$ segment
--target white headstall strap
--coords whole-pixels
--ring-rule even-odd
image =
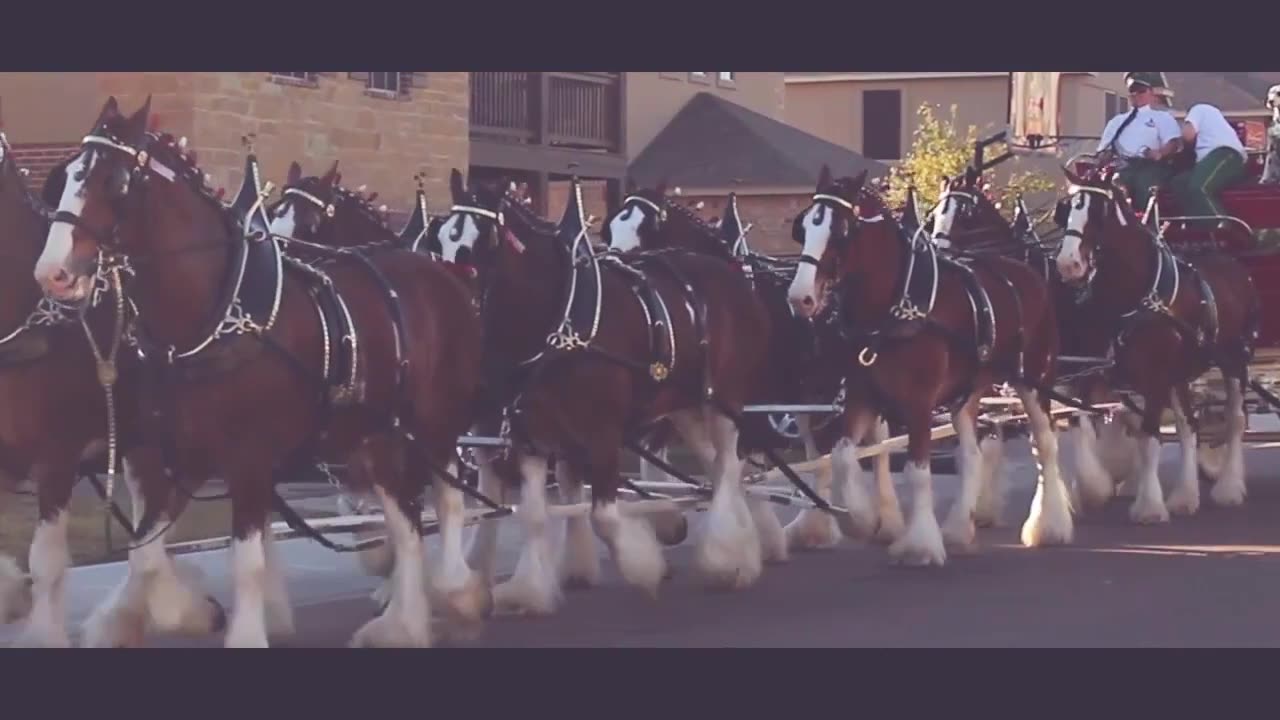
[[[829,201],[837,204],[851,211],[854,211],[854,204],[849,201],[837,196],[819,193],[812,196],[812,200],[815,202],[822,201]]]
[[[168,182],[172,182],[176,175],[175,171],[157,161],[144,151],[140,151],[130,146],[122,144],[110,138],[97,135],[87,135],[82,140],[82,145],[98,145],[119,151],[136,158],[140,166],[144,165]]]
[[[663,210],[659,205],[648,199],[637,195],[628,195],[623,201],[622,205],[625,205],[631,202],[637,202],[647,206],[654,210],[658,214],[663,215],[665,214]]]
[[[306,200],[325,213],[329,217],[334,217],[335,209],[332,203],[326,203],[316,196],[296,188],[289,188],[282,193],[286,196],[295,196]]]
[[[499,213],[483,208],[465,205],[453,205],[450,210],[453,212],[459,212],[477,215],[494,220],[501,221],[502,219]]]

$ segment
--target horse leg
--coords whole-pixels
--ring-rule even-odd
[[[706,407],[698,424],[714,451],[711,473],[714,489],[707,517],[707,530],[697,550],[697,564],[710,586],[731,589],[741,589],[754,583],[762,573],[763,551],[756,524],[741,487],[742,461],[738,453],[738,429],[730,419]],[[697,445],[697,430],[689,440],[691,446]],[[685,421],[682,425],[696,424]]]
[[[1029,547],[1070,543],[1073,539],[1074,531],[1071,502],[1067,488],[1062,478],[1059,459],[1058,440],[1049,411],[1051,406],[1034,388],[1018,387],[1017,391],[1028,418],[1038,473],[1037,488],[1031,504],[1028,516],[1022,527],[1020,537],[1024,546]]]
[[[26,617],[30,613],[32,605],[32,579],[22,571],[14,558],[8,555],[0,554],[0,624],[14,623]]]
[[[500,520],[494,519],[479,522],[471,538],[467,552],[468,565],[483,578],[486,583],[492,585],[495,571],[495,560]],[[478,466],[478,492],[496,502],[502,502],[504,486],[503,480],[493,465],[497,454],[487,449],[476,447],[474,453]]]
[[[657,597],[659,587],[666,574],[666,561],[652,525],[643,517],[621,513],[618,501],[618,454],[615,449],[622,443],[616,441],[602,442],[596,437],[594,451],[589,452],[589,468],[592,480],[591,524],[596,534],[606,544],[624,582],[641,589],[652,598]],[[565,463],[573,466],[571,472],[580,479],[589,469],[571,460]]]
[[[71,643],[66,629],[65,608],[65,576],[71,562],[67,534],[69,515],[68,507],[76,473],[72,467],[55,467],[41,464],[32,468],[32,476],[37,488],[39,518],[29,551],[29,565],[32,584],[32,606],[22,633],[13,645],[17,647],[70,647]]]
[[[492,611],[492,599],[489,584],[481,575],[473,571],[465,558],[463,536],[465,517],[465,505],[462,492],[438,476],[434,480],[434,498],[440,540],[441,556],[432,581],[432,588],[453,617],[469,625],[481,622]],[[458,461],[450,459],[444,470],[458,478]],[[410,463],[412,474],[420,476],[429,470]]]
[[[1097,507],[1105,504],[1115,493],[1115,486],[1112,476],[1103,466],[1099,458],[1101,446],[1092,417],[1087,413],[1081,413],[1076,417],[1077,421],[1067,430],[1067,434],[1073,436],[1071,446],[1080,501],[1085,507]]]
[[[945,565],[946,552],[934,505],[930,460],[931,426],[931,409],[917,402],[918,407],[904,407],[908,433],[908,456],[904,472],[914,494],[908,522],[904,534],[889,546],[888,552],[893,562],[908,565]]]
[[[421,486],[408,480],[409,473],[401,472],[389,484],[384,476],[374,488],[384,512],[388,538],[393,545],[395,564],[391,577],[390,601],[383,613],[367,622],[355,632],[349,643],[349,647],[430,647],[432,640],[430,622],[430,602],[425,579],[424,545],[420,527],[421,509],[418,498]]]
[[[951,549],[970,548],[975,540],[976,528],[973,517],[983,482],[983,457],[978,445],[976,430],[976,417],[982,392],[975,392],[954,416],[952,422],[956,432],[961,480],[961,489],[950,510],[942,528],[943,539]]]
[[[654,526],[655,533],[662,544],[669,547],[680,545],[688,536],[688,520],[680,509],[669,512],[657,512],[647,513],[643,516]],[[642,458],[640,462],[640,478],[642,482],[665,482],[673,479],[655,465]],[[648,449],[663,462],[669,462],[668,448],[665,442],[661,447]]]
[[[878,418],[870,409],[848,405],[844,417],[846,434],[835,443],[830,454],[833,479],[840,484],[847,513],[841,524],[842,534],[855,539],[866,539],[877,531],[877,508],[873,507],[861,477],[862,469],[857,456],[858,447],[866,433]],[[881,505],[885,505],[885,499],[891,495],[896,506],[896,490],[893,486],[891,475],[886,471],[882,474],[877,463],[876,470]],[[875,459],[878,464],[883,457],[886,466],[889,458],[887,453],[880,451]]]
[[[974,511],[974,522],[977,527],[999,527],[1003,524],[1002,520],[1007,499],[1004,472],[1004,430],[1002,426],[996,426],[989,437],[983,438],[979,443],[979,450],[982,460],[981,490]]]
[[[590,520],[586,516],[575,515],[566,519],[566,528],[559,569],[560,582],[566,587],[582,588],[596,586],[600,581],[601,565]],[[583,480],[574,464],[559,460],[556,470],[561,502],[565,504],[577,504],[585,501],[586,495]],[[641,468],[642,476],[646,469],[657,470],[645,464]],[[599,492],[593,484],[593,497]]]
[[[1185,385],[1179,385],[1174,388],[1170,395],[1170,406],[1173,413],[1182,453],[1182,470],[1181,481],[1171,494],[1167,502],[1168,511],[1172,514],[1193,515],[1198,511],[1200,500],[1199,469],[1196,456],[1198,443],[1196,428],[1191,424],[1189,388]]]
[[[1165,405],[1165,398],[1170,397],[1170,390],[1167,386],[1158,390],[1148,388],[1143,392],[1144,410],[1139,441],[1143,451],[1143,457],[1139,469],[1139,483],[1136,496],[1129,510],[1131,521],[1146,524],[1167,522],[1169,517],[1158,475],[1159,436],[1160,418]]]
[[[1114,415],[1110,423],[1104,424],[1098,435],[1098,454],[1101,462],[1116,486],[1115,493],[1116,497],[1135,497],[1140,483],[1140,469],[1142,454],[1142,449],[1137,437],[1137,429],[1142,421],[1138,416],[1126,409],[1122,409]]]
[[[804,508],[784,529],[788,549],[801,550],[830,548],[838,544],[841,539],[840,530],[835,518],[830,513],[814,508]],[[813,436],[811,418],[805,413],[796,417],[799,432],[804,444],[806,459],[811,460],[819,456],[816,443]],[[813,489],[819,496],[828,502],[832,501],[832,469],[828,466],[818,469]]]
[[[517,459],[522,482],[520,504],[517,513],[522,522],[526,539],[513,576],[493,589],[493,601],[496,608],[517,612],[544,615],[555,611],[562,597],[561,588],[558,582],[548,534],[548,516],[546,494],[547,458],[521,452]]]
[[[1214,503],[1221,506],[1237,506],[1243,503],[1247,495],[1243,451],[1243,438],[1246,420],[1243,403],[1243,371],[1229,374],[1223,370],[1227,393],[1226,408],[1226,425],[1227,439],[1225,447],[1225,457],[1217,480],[1210,492],[1210,496]]]
[[[905,531],[905,523],[896,487],[891,472],[890,453],[880,452],[873,457],[873,471],[876,482],[878,498],[878,513],[879,523],[872,541],[887,545],[897,540]],[[873,441],[878,444],[887,441],[890,437],[889,424],[881,418],[873,424]]]
[[[142,545],[129,551],[127,575],[111,594],[93,610],[83,628],[81,645],[87,647],[114,647],[141,646],[148,627],[164,632],[196,635],[221,631],[225,623],[225,613],[219,603],[200,589],[201,574],[195,566],[183,566],[181,576],[177,565],[165,550],[171,516],[176,517],[188,500],[175,492],[157,451],[148,448],[137,450],[124,458],[124,478],[132,500],[132,521],[135,526],[150,523],[150,530],[137,542]]]

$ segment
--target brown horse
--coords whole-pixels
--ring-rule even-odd
[[[169,137],[146,131],[151,98],[132,116],[124,117],[111,97],[84,141],[34,276],[49,297],[65,302],[84,302],[99,252],[131,263],[134,273],[125,286],[138,311],[136,338],[147,367],[148,410],[159,414],[171,432],[177,470],[225,477],[231,496],[235,606],[225,642],[229,646],[267,646],[269,624],[288,629],[290,612],[282,578],[268,554],[270,532],[264,532],[278,477],[316,458],[365,467],[352,477],[373,478],[396,555],[395,584],[388,610],[355,632],[353,645],[428,645],[431,639],[420,527],[420,497],[429,475],[448,476],[458,435],[468,426],[478,380],[479,329],[467,289],[436,263],[415,253],[388,248],[335,253],[311,265],[286,257],[256,214],[243,228],[203,184],[201,173]],[[319,227],[310,218],[332,207],[322,201],[294,218],[298,227]],[[458,594],[472,595],[466,573],[445,571]],[[441,515],[458,516],[462,510],[447,503]]]
[[[760,376],[771,333],[766,312],[740,272],[704,255],[672,249],[623,263],[604,261],[592,251],[582,222],[560,227],[539,219],[512,194],[495,184],[476,183],[468,190],[456,169],[450,177],[454,206],[438,233],[445,261],[475,267],[481,287],[486,379],[491,406],[507,409],[513,458],[522,481],[521,515],[527,538],[514,578],[495,589],[495,602],[538,612],[551,612],[560,600],[547,538],[545,488],[548,455],[555,452],[562,498],[568,488],[572,498],[588,480],[592,488],[591,522],[627,582],[655,594],[665,571],[665,561],[652,527],[618,507],[618,450],[656,420],[669,417],[696,455],[708,466],[716,483],[708,519],[708,534],[698,548],[698,564],[714,584],[741,587],[754,582],[762,570],[761,543],[740,485],[742,461],[738,451],[739,428],[728,416],[739,413]],[[582,553],[583,535],[570,528],[565,555]]]
[[[914,499],[905,534],[889,547],[891,556],[912,564],[944,564],[946,555],[944,536],[954,545],[968,546],[975,536],[972,513],[980,493],[981,458],[975,429],[979,398],[995,383],[1007,382],[1015,387],[1029,416],[1041,470],[1039,486],[1021,537],[1026,545],[1070,542],[1073,529],[1068,497],[1059,473],[1056,440],[1048,414],[1049,398],[1042,393],[1052,385],[1057,336],[1053,305],[1045,283],[1026,264],[998,256],[971,263],[939,257],[932,242],[906,234],[880,198],[862,186],[866,175],[834,180],[824,165],[811,205],[794,221],[793,238],[803,246],[802,263],[791,286],[789,298],[798,313],[811,317],[819,309],[827,285],[850,313],[845,325],[849,335],[862,349],[847,361],[868,380],[846,396],[847,435],[832,453],[833,466],[855,474],[859,471],[852,451],[878,413],[906,424],[909,439],[906,469]],[[932,414],[939,406],[951,406],[960,452],[962,488],[942,531],[935,517],[929,459]],[[850,506],[858,499],[845,495]]]
[[[752,286],[769,315],[775,338],[769,347],[763,382],[752,390],[751,404],[812,404],[832,402],[841,391],[847,366],[839,360],[848,349],[841,338],[834,306],[817,318],[796,318],[786,296],[794,266],[758,254],[741,252],[742,222],[737,210],[736,196],[731,195],[719,227],[714,228],[667,195],[665,182],[654,188],[639,189],[629,182],[625,198],[606,220],[606,243],[616,252],[631,253],[675,247],[700,252],[748,270]],[[805,508],[785,529],[787,545],[779,550],[834,547],[842,534],[835,518],[823,509]],[[880,452],[873,461],[880,501],[877,537],[889,543],[903,531],[903,521],[890,470],[889,454]],[[837,421],[822,422],[818,429],[837,431],[816,433],[809,414],[797,416],[799,434],[809,460],[829,451],[840,428]],[[767,438],[776,449],[790,442],[767,424],[763,414],[749,415],[757,437]],[[830,468],[818,471],[814,489],[824,500],[832,501]],[[874,518],[852,517],[851,533],[857,536],[874,528]],[[877,421],[873,439],[878,442],[888,439],[888,425]],[[642,461],[642,472],[655,470]]]
[[[1259,298],[1246,268],[1230,257],[1216,252],[1188,260],[1177,258],[1159,236],[1137,218],[1123,189],[1106,172],[1086,180],[1063,168],[1072,185],[1064,206],[1065,235],[1056,260],[1059,275],[1072,287],[1090,292],[1094,323],[1107,327],[1109,337],[1115,337],[1113,382],[1135,389],[1144,401],[1139,440],[1143,446],[1137,495],[1129,513],[1135,522],[1167,522],[1170,512],[1192,514],[1199,508],[1200,496],[1196,457],[1196,432],[1186,385],[1215,366],[1220,371],[1227,388],[1227,457],[1210,496],[1220,505],[1239,505],[1246,495],[1242,440],[1244,428],[1243,389],[1258,330]],[[1166,407],[1173,410],[1183,448],[1182,480],[1166,503],[1157,475],[1160,418]]]
[[[104,285],[81,321],[75,309],[44,298],[30,275],[49,227],[48,206],[56,206],[64,192],[66,162],[52,169],[41,200],[30,193],[0,133],[0,268],[12,275],[4,280],[0,345],[0,470],[17,477],[31,477],[37,489],[39,520],[31,548],[31,577],[22,586],[34,590],[34,606],[18,645],[69,646],[64,606],[65,574],[69,566],[67,527],[72,489],[81,472],[101,473],[109,439],[107,409],[95,359],[85,333],[89,330],[105,354],[126,315],[117,315],[116,294]],[[138,407],[139,364],[127,349],[115,357],[114,408],[119,425],[116,438],[133,504],[132,530],[140,534],[129,548],[128,572],[122,583],[95,608],[83,630],[82,645],[98,647],[140,644],[147,628],[164,632],[205,633],[219,630],[226,617],[217,603],[199,590],[198,579],[184,567],[181,574],[163,547],[173,521],[184,509],[189,491],[175,493],[157,447],[143,445]],[[26,599],[8,589],[0,589],[0,607],[9,599],[22,604]],[[14,620],[17,607],[0,608],[0,614]],[[70,417],[59,410],[68,407],[79,408]]]

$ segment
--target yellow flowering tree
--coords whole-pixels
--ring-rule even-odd
[[[950,106],[950,118],[938,117],[932,105],[925,103],[917,110],[918,120],[911,149],[902,162],[890,169],[888,199],[891,207],[900,207],[905,202],[908,185],[914,185],[921,212],[925,212],[937,202],[942,180],[962,174],[972,160],[975,143],[983,137],[993,134],[994,130],[981,131],[971,124],[963,135],[957,131],[956,105]],[[1012,172],[1002,186],[992,182],[993,196],[999,204],[1001,213],[1009,220],[1013,217],[1015,197],[1020,191],[1025,197],[1054,190],[1060,185],[1042,172],[1036,171]],[[992,159],[1004,154],[1008,148],[1002,141],[985,147],[985,158]],[[1015,157],[1005,163],[1019,164],[1019,158]]]

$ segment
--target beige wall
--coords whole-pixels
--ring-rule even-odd
[[[785,92],[782,73],[748,72],[736,73],[732,86],[721,83],[716,72],[707,72],[705,81],[691,79],[688,73],[629,72],[626,79],[627,109],[627,155],[633,160],[641,152],[687,102],[700,91],[706,91],[775,119],[784,120]]]
[[[99,96],[97,73],[45,72],[0,72],[0,120],[10,143],[17,144],[38,143],[62,143],[71,138],[79,139],[90,130],[104,99]]]
[[[997,132],[1006,125],[1008,110],[1008,79],[1004,77],[793,83],[785,85],[785,121],[818,136],[862,153],[862,94],[863,90],[894,89],[902,91],[902,112],[903,122],[900,139],[904,153],[909,149],[917,111],[923,103],[934,104],[946,116],[952,104],[956,105],[959,128],[975,125],[983,133]],[[1100,135],[1104,123],[1104,92],[1109,90],[1124,94],[1123,72],[1106,72],[1091,76],[1087,74],[1063,75],[1060,102],[1062,122],[1060,133],[1067,135]],[[1070,149],[1078,152],[1074,145]]]

